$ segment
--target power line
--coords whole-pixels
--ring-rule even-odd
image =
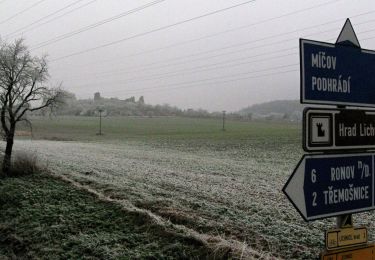
[[[285,54],[282,55],[273,56],[266,58],[231,64],[227,63],[232,63],[238,61],[246,60],[251,58],[258,57],[271,54],[269,53],[263,53],[246,57],[242,57],[238,59],[227,60],[210,64],[199,66],[194,66],[194,68],[189,70],[183,69],[175,71],[159,74],[150,75],[149,77],[134,77],[126,80],[126,82],[131,82],[144,81],[165,78],[165,76],[177,76],[182,74],[199,72],[225,68],[234,67],[247,64],[251,64],[256,62],[260,62],[277,59],[293,55],[294,54],[299,54],[296,52]],[[282,52],[297,49],[295,48],[286,48],[288,49],[283,49],[271,53]],[[119,71],[115,74],[123,74],[124,72]],[[72,78],[67,78],[70,79],[77,79],[77,76]],[[92,73],[93,77],[94,76],[99,74]],[[107,76],[113,75],[112,73]],[[221,65],[223,66],[216,66]]]
[[[38,49],[40,48],[65,39],[69,38],[73,36],[84,32],[95,28],[105,24],[119,19],[129,15],[140,11],[152,6],[160,3],[165,1],[167,0],[158,0],[151,2],[141,6],[125,12],[120,14],[100,21],[90,25],[86,26],[74,31],[61,35],[46,41],[39,43],[35,45],[30,48],[32,50]]]
[[[226,78],[236,77],[238,76],[256,73],[277,69],[294,66],[298,65],[298,63],[293,64],[285,65],[270,68],[262,69],[263,70],[250,71],[243,73],[235,74],[222,77],[208,78],[195,81],[191,81],[179,83],[174,83],[167,85],[160,86],[148,88],[144,88],[132,90],[135,94],[136,92],[133,91],[142,91],[147,90],[160,89],[160,87],[167,89],[175,89],[173,88],[168,88],[168,86],[185,85],[200,83],[207,81],[216,80]],[[240,78],[222,82],[220,83],[234,81],[252,78],[254,77],[246,77],[244,78]],[[364,31],[360,33],[365,33],[370,31],[374,31],[374,29],[373,29],[365,31]],[[371,39],[375,38],[375,36],[374,36],[364,39],[365,40]],[[286,54],[285,56],[296,54],[297,53]],[[120,90],[119,91],[115,91],[112,93],[121,92],[121,90]],[[92,84],[88,84],[90,85],[82,85],[85,86],[92,86]],[[298,70],[290,70],[292,71],[288,71],[286,72],[296,71]],[[326,40],[328,41],[329,40],[336,39],[334,38],[330,39]],[[123,82],[118,82],[121,83],[125,83]],[[103,83],[98,83],[101,84],[105,84]]]
[[[47,1],[45,0],[41,0],[37,2],[30,6],[15,14],[4,20],[0,21],[0,25],[5,23],[18,16],[22,14],[35,7],[43,2]]]
[[[359,35],[360,34],[371,32],[375,31],[375,29],[368,29],[370,30],[366,30],[361,32],[355,33]],[[371,36],[373,37],[363,38],[362,37],[361,41],[365,41],[370,39],[374,39],[375,37],[375,36]],[[336,37],[332,38],[331,38],[326,41],[336,40],[338,38]]]
[[[189,58],[196,56],[199,56],[213,52],[220,51],[233,48],[242,46],[261,41],[268,39],[270,39],[292,33],[328,24],[329,23],[325,23],[317,26],[307,27],[290,32],[270,36],[254,40],[228,46],[216,49],[200,52],[190,55],[186,55],[175,58],[170,59],[166,61],[178,60],[182,59]],[[208,56],[194,59],[187,62],[205,60],[211,58],[215,58],[245,51],[245,50],[262,48],[265,47],[276,45],[287,42],[294,41],[296,38],[285,39],[280,41],[268,43],[260,45],[233,51],[220,54],[216,54],[212,56]],[[145,66],[156,65],[155,67],[159,68],[178,65],[182,64],[186,64],[186,60],[185,62],[171,63],[164,66],[159,66],[160,62],[155,62],[147,64],[139,70],[146,70]],[[303,35],[302,37],[308,37],[314,35],[331,32],[339,30],[335,28],[336,29],[331,29],[312,33]],[[375,18],[367,21],[355,24],[356,25],[360,25],[368,23],[375,22]],[[360,32],[357,34],[361,34],[373,31],[374,29]],[[268,52],[269,55],[275,52]],[[289,48],[285,50],[290,50]],[[295,49],[297,48],[292,48]],[[280,51],[275,51],[278,52]]]
[[[220,56],[226,56],[227,54],[231,54],[234,52],[229,52],[231,53],[226,53],[213,56],[205,57],[200,58],[183,62],[173,63],[168,63],[163,66],[156,66],[148,68],[146,67],[140,67],[134,70],[123,69],[114,71],[113,70],[105,71],[101,72],[101,74],[97,73],[90,73],[89,75],[97,76],[100,75],[105,75],[112,76],[110,75],[139,72],[143,72],[147,70],[160,69],[160,68],[173,67],[177,65],[184,65],[192,62],[197,61],[204,59],[204,60],[217,57]],[[213,66],[223,64],[230,62],[236,62],[236,61],[259,57],[272,54],[297,49],[294,47],[292,48],[287,48],[275,51],[262,53],[248,56],[237,59],[228,60],[211,64],[200,66],[201,67]],[[241,52],[244,50],[243,49],[239,51],[234,51],[237,52]],[[253,47],[252,48],[248,48],[245,50],[249,49],[253,49]],[[78,74],[82,76],[82,73]],[[193,68],[197,68],[196,66]],[[258,47],[257,45],[255,48]]]
[[[101,73],[109,76],[115,74],[121,73],[143,71],[153,69],[158,69],[173,66],[185,64],[190,63],[196,61],[204,60],[214,58],[244,51],[244,50],[255,49],[287,42],[294,40],[296,38],[291,38],[285,40],[257,46],[253,46],[253,47],[229,52],[221,54],[217,54],[212,56],[199,58],[187,61],[166,64],[162,66],[157,62],[151,63],[141,67],[135,70],[130,70],[107,71]],[[240,59],[228,60],[221,62],[202,66],[198,67],[194,67],[195,69],[200,68],[206,68],[209,66],[213,66],[223,64],[230,62],[235,62],[241,60],[277,53],[292,50],[298,49],[297,47],[293,47],[265,53],[250,56],[246,57],[241,57]],[[330,29],[305,35],[302,37],[306,37],[318,34],[325,33],[338,30],[339,29]],[[246,44],[255,42],[266,39],[273,38],[278,36],[287,34],[292,33],[290,32],[281,34],[267,37],[244,43]],[[313,28],[320,26],[325,25],[333,22],[330,22],[308,27],[307,27],[293,31],[292,32],[295,32],[308,29]],[[201,52],[193,55],[189,55],[171,59],[169,60],[174,60],[184,58],[189,58],[193,56],[201,55],[203,53]],[[375,19],[371,19],[373,20],[369,20],[355,24],[356,25],[360,25],[368,23],[375,21]],[[167,75],[171,74],[175,74],[175,72],[170,73],[153,75],[156,76]],[[375,30],[373,29],[371,30],[363,31],[358,34],[361,34]],[[147,66],[156,64],[158,66],[147,68]],[[248,64],[253,62],[244,62],[241,64]],[[205,54],[213,51],[211,50],[207,52],[203,52]],[[92,73],[92,75],[98,75],[98,73]],[[228,47],[218,49],[220,50],[228,48]],[[243,46],[243,43],[239,44]]]
[[[236,77],[240,75],[241,74],[231,75],[230,75],[223,77],[212,78],[195,81],[191,81],[187,82],[177,83],[166,85],[160,85],[156,87],[136,89],[130,91],[125,93],[129,94],[144,93],[144,91],[150,90],[148,92],[164,90],[183,89],[191,87],[200,86],[198,83],[207,82],[205,84],[219,84],[226,83],[243,80],[247,79],[256,78],[278,74],[283,74],[291,72],[295,72],[299,70],[298,69],[294,70],[290,70],[273,73],[266,74],[262,75],[247,77],[238,78],[229,80],[221,81],[208,82],[205,81],[218,80],[224,78],[232,77]],[[294,66],[299,64],[290,64],[290,65],[271,68],[265,69],[265,70],[242,73],[240,74],[258,73],[262,71],[266,71],[276,69],[283,68],[289,66]],[[367,40],[375,38],[375,36],[371,37],[369,37],[362,40]],[[122,90],[117,90],[119,91],[113,91],[109,93],[115,93],[122,92]],[[374,31],[374,29],[370,29],[372,30],[363,31],[360,33],[365,33],[370,31]],[[173,87],[171,88],[167,86],[169,86],[181,86],[179,87]],[[332,38],[328,40],[331,40],[336,38]]]
[[[192,70],[185,70],[185,69],[167,73],[159,74],[152,75],[148,77],[136,77],[128,79],[116,81],[114,82],[101,82],[97,84],[111,84],[116,83],[114,84],[130,83],[146,81],[161,79],[169,77],[172,77],[189,73],[199,73],[201,72],[227,68],[234,67],[247,64],[251,64],[257,62],[262,62],[264,61],[277,59],[289,56],[298,54],[298,52],[293,52],[295,53],[292,53],[266,58],[244,62],[231,64],[227,64],[224,62],[217,63],[213,65],[212,64],[204,66],[200,66],[196,67]],[[218,65],[216,64],[226,64],[226,65],[219,66],[213,67],[212,66]],[[90,85],[92,84],[88,84],[86,85]]]
[[[292,70],[295,71],[297,70]],[[369,13],[368,11],[367,13]],[[173,85],[175,85],[174,83]],[[134,91],[136,91],[135,89]]]
[[[152,75],[157,77],[149,78],[135,78],[135,80],[131,81],[128,80],[130,79],[123,81],[119,81],[115,83],[128,83],[147,80],[153,80],[163,78],[166,76],[176,75],[176,72],[171,72],[173,73],[169,73],[158,75]],[[252,61],[240,63],[238,64],[234,64],[218,67],[206,69],[207,70],[217,69],[222,68],[236,66],[250,63],[262,61],[262,60],[252,60]],[[269,59],[272,59],[284,57],[297,54],[299,53],[291,53],[283,55],[279,56],[271,57]],[[279,52],[287,50],[293,50],[298,48],[290,48],[288,49],[280,50],[276,51]],[[371,31],[375,30],[374,29],[361,32],[359,34],[365,33]],[[195,70],[191,71],[190,72],[200,72],[205,70]],[[92,84],[89,84],[85,85],[79,87],[92,86]],[[238,74],[234,75],[231,75],[226,77],[231,77],[238,76]],[[100,82],[102,83],[97,83],[100,84],[108,84],[108,82]],[[184,71],[183,75],[184,74],[189,73],[189,71]],[[328,41],[334,39],[332,40],[336,39],[334,38],[326,40]],[[202,66],[199,68],[203,68],[207,66]],[[239,74],[243,76],[243,73]],[[207,82],[207,79],[203,80]],[[260,55],[254,55],[257,56],[262,56]],[[177,84],[172,84],[173,86]],[[263,60],[267,60],[268,59],[263,59]],[[270,69],[274,69],[276,68],[272,68]],[[269,70],[270,68],[266,69]],[[214,64],[209,65],[210,66]],[[182,72],[182,70],[179,71]],[[258,71],[257,71],[255,72],[260,72]],[[198,81],[201,82],[201,81],[202,80]],[[185,83],[184,83],[182,84],[187,84]]]
[[[98,0],[93,0],[91,1],[90,1],[69,11],[66,12],[56,17],[50,19],[45,22],[41,23],[37,25],[33,26],[27,30],[25,31],[20,32],[15,34],[14,36],[22,34],[26,32],[29,32],[35,29],[52,22],[65,16],[81,9],[91,4],[92,4]]]
[[[241,46],[260,41],[277,37],[305,30],[310,29],[337,22],[342,21],[342,19],[335,19],[335,20],[312,26],[310,26],[295,30],[284,33],[273,35],[258,39],[244,42],[239,44],[231,45],[221,48],[205,51],[173,58],[160,62],[155,62],[149,63],[143,66],[138,69],[133,70],[135,69],[129,70],[133,72],[136,71],[141,71],[157,68],[157,69],[165,67],[178,65],[182,64],[186,64],[186,62],[171,63],[169,64],[160,66],[160,63],[164,63],[169,61],[173,61],[183,59],[190,58],[194,56],[199,56],[213,52],[220,51],[227,49]],[[214,58],[244,51],[248,50],[251,48],[245,48],[238,50],[229,52],[222,54],[218,54],[202,58],[195,59],[190,61],[196,61],[209,58]],[[286,40],[264,45],[253,47],[250,49],[265,47],[266,46],[271,46],[275,45],[289,41],[294,40],[294,38]],[[365,15],[375,12],[375,10],[370,11],[350,16],[351,18],[355,17],[359,17]],[[335,29],[331,30],[327,30],[302,36],[307,37],[312,35],[324,33],[337,30]],[[368,20],[363,22],[357,23],[354,25],[361,25],[375,21],[373,18],[372,20]],[[134,56],[137,56],[145,53],[139,53],[137,54],[130,55],[120,58],[122,59]],[[101,60],[99,64],[105,63],[107,60]],[[107,71],[107,73],[111,73],[113,71]],[[148,66],[152,66],[151,68],[147,68]],[[107,61],[114,61],[112,59]]]
[[[136,70],[132,70],[132,72],[141,71],[157,68],[157,69],[174,66],[179,65],[183,65],[187,63],[209,59],[215,58],[241,52],[248,50],[252,50],[270,46],[281,44],[287,42],[294,41],[296,38],[290,38],[284,40],[250,47],[219,54],[214,54],[216,55],[202,57],[190,60],[173,63],[168,63],[164,65],[160,66],[160,62],[155,62],[147,64]],[[170,59],[162,62],[163,63],[170,61],[178,60],[195,57],[195,56],[199,56],[213,52],[220,51],[232,48],[241,46],[260,41],[265,39],[266,38],[250,41],[239,44],[231,45],[226,47],[197,53],[190,55],[186,55]],[[264,53],[260,55],[250,56],[251,57],[256,57],[274,53],[281,51],[277,51]],[[326,31],[323,32],[319,32],[315,34],[325,33]],[[289,48],[282,50],[291,50]],[[149,69],[148,66],[152,66]],[[334,30],[329,30],[332,31]],[[297,48],[292,48],[295,49]]]
[[[264,69],[265,70],[252,71],[245,73],[236,74],[222,77],[213,78],[200,80],[191,82],[187,82],[177,83],[177,84],[178,85],[193,84],[203,82],[201,81],[206,81],[214,79],[219,79],[229,77],[234,77],[239,76],[244,74],[255,73],[277,69],[285,67],[290,67],[295,66],[300,64],[298,63],[294,63],[296,64],[292,64],[280,66]],[[294,70],[291,70],[280,72],[273,73],[259,76],[251,77],[246,77],[229,80],[225,81],[217,82],[211,82],[207,84],[225,83],[247,79],[256,78],[270,75],[287,73],[292,72],[298,71],[298,69]],[[136,89],[133,91],[141,91],[153,89],[159,89],[160,86],[159,86],[155,88],[154,87],[148,88]],[[178,89],[183,87],[173,88],[169,88],[167,87],[169,85],[167,85],[162,88],[166,90],[173,89]],[[375,39],[375,35],[361,40],[364,41],[371,39]],[[374,31],[375,29],[372,29],[361,32],[361,33],[365,33],[367,32]],[[327,40],[327,41],[336,39],[337,38],[332,38]],[[170,84],[170,86],[172,86],[176,85],[176,84]],[[295,53],[293,53],[289,55],[293,55]],[[138,92],[132,92],[135,93],[140,93]]]
[[[196,83],[191,83],[187,85],[189,86],[178,86],[181,84],[175,84],[173,85],[178,87],[166,87],[159,85],[161,86],[150,88],[145,88],[127,92],[123,93],[128,95],[132,94],[145,93],[144,91],[150,92],[155,91],[163,91],[168,90],[183,89],[200,86],[201,86],[202,85]],[[282,71],[253,76],[250,76],[239,78],[221,81],[215,81],[206,83],[204,83],[209,85],[214,84],[214,85],[239,81],[258,78],[266,77],[274,75],[284,74],[292,72],[296,72],[299,70],[297,69],[293,69],[291,70]],[[106,93],[118,93],[122,91],[120,91],[110,91]],[[186,84],[185,82],[184,85]]]
[[[289,70],[271,73],[269,73],[261,75],[246,77],[238,78],[229,80],[221,81],[217,81],[206,83],[206,84],[210,85],[215,84],[213,85],[219,84],[228,83],[245,80],[259,78],[271,76],[276,75],[284,74],[292,72],[296,72],[299,70],[297,69],[292,69],[294,70]],[[152,91],[160,91],[167,90],[184,89],[199,86],[199,85],[194,84],[196,85],[192,85],[185,87],[175,87],[171,88],[155,89],[150,90]],[[142,92],[134,92],[131,94],[144,93]]]
[[[374,39],[375,37],[375,36],[370,37],[361,39],[361,41],[366,41],[367,40]]]
[[[141,79],[141,81],[146,80],[159,79],[159,77],[164,78],[164,76],[174,76],[182,74],[206,71],[209,71],[214,69],[218,69],[238,66],[240,65],[251,64],[255,62],[259,62],[276,59],[296,54],[296,52],[293,53],[280,55],[276,56],[272,56],[268,58],[265,58],[254,60],[253,59],[249,61],[231,64],[228,63],[239,61],[246,60],[250,58],[258,57],[266,55],[269,55],[269,53],[263,53],[246,57],[242,57],[238,59],[226,60],[227,61],[218,62],[200,66],[194,66],[194,70],[189,70],[183,69],[175,71],[159,74],[155,74],[145,78],[141,77],[142,78],[136,77],[125,80],[128,82],[133,82],[133,80],[137,80]],[[272,53],[283,52],[289,50],[293,50],[297,48],[290,48],[279,50]],[[123,74],[123,72],[119,71],[115,74]],[[90,75],[99,75],[94,73]],[[221,64],[222,66],[216,66]],[[107,75],[110,76],[114,74]],[[222,64],[227,64],[223,65]]]
[[[261,75],[246,77],[238,78],[229,80],[209,82],[205,84],[211,85],[215,85],[219,84],[228,83],[245,80],[266,77],[275,75],[286,74],[292,72],[297,72],[300,70],[296,69],[291,69],[293,70],[289,70],[271,73]],[[163,91],[168,90],[166,91],[178,89],[183,89],[200,86],[199,84],[193,84],[193,85],[174,87],[171,88],[160,86],[153,88],[135,89],[134,91],[130,92],[123,93],[129,95],[132,94],[144,93],[145,90],[149,92],[156,91]],[[361,40],[363,41],[375,38],[375,36],[363,39]],[[107,93],[117,93],[121,92],[120,90],[118,91],[111,91]],[[293,64],[289,65],[293,67]],[[180,85],[178,84],[172,84],[175,85]],[[187,83],[182,83],[185,84]]]
[[[264,23],[285,17],[306,11],[331,4],[343,0],[335,0],[305,8],[294,11],[275,17],[266,19],[247,25],[238,27],[220,32],[208,35],[194,39],[170,45],[160,48],[154,49],[147,51],[127,56],[126,58],[140,55],[153,52],[171,48],[174,47],[179,46],[198,41],[218,36],[227,33],[247,28]],[[82,51],[74,53],[51,60],[52,62],[64,59],[70,57],[78,55],[108,46],[124,41],[145,35],[149,33],[153,33],[155,31],[150,31],[139,35],[135,35],[135,37],[124,38],[118,41],[110,43],[87,50]],[[162,30],[163,28],[159,29]],[[170,25],[173,26],[175,25]]]
[[[135,70],[130,71],[141,71],[149,69],[148,66],[157,65],[157,68],[179,65],[180,64],[185,64],[185,62],[174,63],[168,64],[164,66],[160,66],[160,63],[166,63],[164,62],[179,60],[192,57],[199,56],[213,52],[221,51],[223,50],[241,46],[256,42],[281,36],[288,34],[294,33],[299,31],[303,31],[309,29],[314,28],[336,22],[337,20],[336,20],[313,26],[306,27],[292,31],[284,33],[273,35],[258,39],[244,42],[239,44],[231,45],[206,51],[196,53],[177,57],[162,61],[163,62],[155,62],[149,63]],[[217,57],[240,52],[250,49],[246,48],[222,54],[217,54],[213,56],[205,57],[196,59],[190,61],[198,61],[204,59],[211,58],[215,58]],[[293,40],[296,38],[292,38],[287,40],[279,41],[274,43],[253,47],[251,49],[274,45]],[[307,35],[306,36],[323,33],[328,32],[324,31]],[[119,58],[122,60],[129,57],[134,55],[130,55]],[[100,63],[105,62],[105,60],[101,60]],[[114,61],[112,59],[108,61]],[[111,73],[112,71],[106,71]],[[330,32],[334,30],[329,30]],[[140,54],[139,53],[133,56]],[[91,64],[86,65],[92,65]],[[79,66],[82,67],[82,65]],[[97,75],[97,73],[94,74]]]
[[[129,70],[128,68],[125,72],[125,69],[114,71],[113,70],[101,72],[101,74],[106,74],[111,75],[119,73],[135,72],[163,68],[172,66],[181,65],[189,63],[196,61],[205,60],[242,52],[248,50],[252,50],[268,46],[271,46],[295,40],[295,38],[290,38],[282,41],[279,41],[252,47],[233,51],[220,54],[216,54],[212,56],[198,58],[191,60],[173,63],[169,63],[162,65],[159,63],[164,63],[168,61],[179,60],[185,58],[189,58],[200,55],[233,47],[233,45],[222,48],[207,51],[196,53],[192,55],[186,55],[175,58],[170,59],[162,62],[156,62],[150,63],[136,69]],[[226,61],[213,64],[211,65],[218,65],[223,63],[230,62],[247,59],[280,52],[297,49],[296,47],[293,47],[265,53],[253,55],[246,57],[242,57],[238,59]],[[283,35],[291,33],[289,32],[281,34],[271,36],[239,44],[241,45],[245,45],[256,42],[266,39],[277,37]],[[303,37],[339,30],[337,29],[331,29],[329,30],[321,31],[305,35]],[[294,32],[312,28],[313,27],[307,27],[293,31]],[[375,19],[356,24],[363,24],[375,21]],[[313,26],[316,27],[327,24],[328,23],[324,23],[319,25]],[[92,73],[92,75],[98,75],[98,73]],[[236,48],[239,45],[235,45]]]
[[[54,12],[39,19],[27,25],[12,32],[4,36],[5,37],[9,37],[11,35],[24,30],[25,29],[30,27],[35,24],[39,23],[41,21],[45,20],[45,19],[50,17],[70,7],[75,5],[80,2],[85,1],[83,0],[78,0]]]
[[[177,84],[178,85],[192,84],[205,82],[206,81],[210,81],[219,79],[235,77],[262,72],[266,72],[272,70],[279,69],[287,67],[297,66],[298,64],[299,63],[294,63],[292,64],[284,65],[267,68],[259,70],[255,70],[239,73],[234,74],[225,76],[221,76],[217,77],[203,79],[178,83]],[[170,83],[172,84],[162,85],[165,87],[171,86],[175,86],[176,84],[176,83]],[[137,90],[146,90],[150,88],[142,88],[140,89],[134,89]],[[87,86],[93,86],[93,84],[87,84],[89,85],[84,85]],[[77,86],[77,87],[81,87],[82,85],[81,86]]]
[[[141,37],[150,34],[167,29],[183,24],[196,20],[209,16],[222,12],[253,2],[255,2],[255,0],[251,0],[242,3],[225,8],[221,9],[208,13],[178,22],[165,26],[160,27],[146,32],[141,33],[128,37],[123,38],[119,40],[114,41],[104,44],[91,48],[64,56],[55,59],[50,62],[65,59],[69,57],[76,56],[85,53],[91,52],[95,50],[103,48],[117,44],[128,40]]]
[[[269,73],[261,75],[245,77],[228,80],[222,81],[217,81],[205,83],[209,85],[215,84],[213,85],[219,84],[228,83],[245,80],[259,78],[271,76],[276,75],[284,74],[292,72],[296,72],[299,70],[297,69],[292,69],[294,70],[289,70],[271,73]],[[156,89],[149,89],[148,92],[153,91],[163,91],[168,90],[166,91],[178,89],[183,89],[200,86],[195,84],[193,85],[191,85],[183,87],[179,87]],[[132,92],[131,94],[143,93],[145,92],[141,92],[137,91],[138,92]]]

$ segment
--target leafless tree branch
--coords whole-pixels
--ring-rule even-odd
[[[0,41],[0,120],[2,129],[7,143],[3,166],[3,172],[9,170],[10,164],[10,160],[15,132],[16,124],[21,121],[26,121],[31,127],[31,123],[26,117],[27,113],[43,109],[48,107],[52,109],[62,100],[61,96],[63,92],[58,88],[54,89],[46,86],[49,77],[48,68],[46,57],[33,57],[21,38],[10,44]]]

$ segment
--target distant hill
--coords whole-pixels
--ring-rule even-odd
[[[288,119],[295,120],[301,120],[302,116],[302,112],[304,107],[299,100],[274,100],[276,101],[267,102],[259,104],[256,104],[240,110],[238,113],[243,116],[250,115],[254,118],[267,118],[267,117]]]

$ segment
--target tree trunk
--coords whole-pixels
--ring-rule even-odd
[[[11,130],[9,134],[6,139],[7,143],[6,144],[5,154],[4,155],[2,169],[3,176],[6,176],[10,174],[11,164],[11,158],[13,146],[14,140],[14,130]]]

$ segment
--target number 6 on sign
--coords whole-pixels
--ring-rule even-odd
[[[352,154],[338,154],[306,155],[302,158],[284,187],[283,191],[305,220],[307,221],[347,214],[351,214],[375,209],[375,200],[374,187],[375,174],[373,170],[375,166],[375,153],[354,153]],[[368,177],[361,178],[361,174],[362,170],[357,168],[359,162],[368,167]],[[365,177],[366,171],[363,175]]]
[[[311,174],[311,179],[312,183],[315,183],[316,181],[316,170],[314,169],[312,169]]]

